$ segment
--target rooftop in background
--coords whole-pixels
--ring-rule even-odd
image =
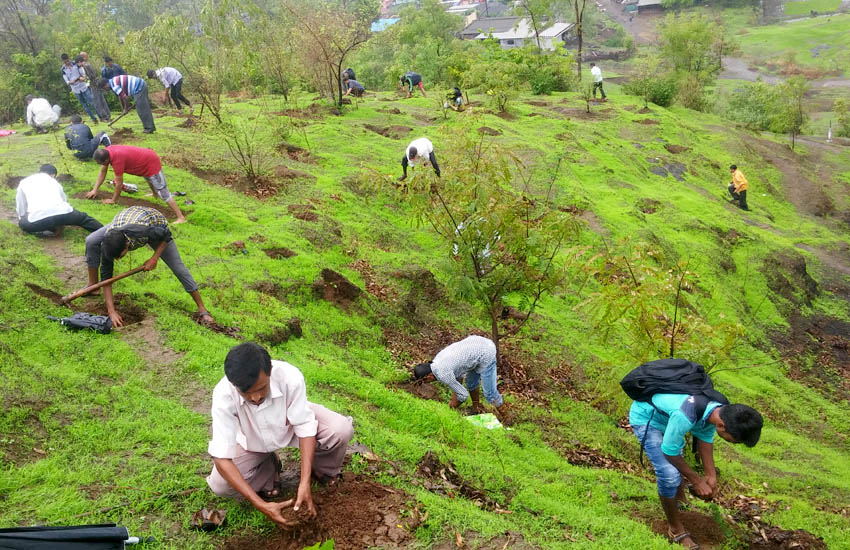
[[[516,27],[522,18],[519,16],[505,16],[503,17],[481,17],[470,24],[461,31],[461,39],[473,39],[484,31],[485,35],[492,28],[495,37],[496,34],[512,31]]]
[[[375,21],[371,24],[371,32],[380,32],[399,21],[399,18],[382,18]]]

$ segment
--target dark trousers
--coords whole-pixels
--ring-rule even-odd
[[[81,148],[77,150],[74,154],[75,157],[80,160],[90,160],[103,139],[105,132],[100,132],[90,140]]]
[[[103,93],[102,89],[92,86],[90,88],[95,109],[98,116],[102,121],[109,121],[111,118],[110,108]]]
[[[597,87],[601,93],[601,96],[604,100],[606,97],[606,95],[603,88],[603,82],[599,81],[601,82],[594,82],[593,85],[593,96],[595,99],[596,95],[596,93]]]
[[[91,233],[103,227],[101,223],[87,214],[74,209],[70,213],[52,216],[31,223],[23,219],[19,220],[19,227],[24,231],[28,233],[38,233],[46,231],[55,232],[58,227],[68,225],[81,227]]]
[[[137,113],[142,123],[145,130],[149,132],[155,131],[155,126],[152,112],[149,100],[147,87],[145,84],[140,91],[133,96]]]
[[[746,199],[747,191],[743,190],[736,193],[734,185],[729,184],[728,189],[730,193],[734,200],[738,201],[740,208],[744,210],[749,210]]]
[[[177,83],[171,86],[170,90],[170,94],[173,101],[177,109],[182,109],[181,101],[187,106],[191,105],[189,100],[182,95],[182,89],[183,79],[181,78]]]

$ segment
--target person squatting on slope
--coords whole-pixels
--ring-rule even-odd
[[[158,196],[168,204],[177,217],[175,224],[187,222],[168,187],[158,155],[151,149],[122,145],[112,145],[94,152],[93,159],[102,166],[93,189],[86,194],[86,198],[92,199],[96,197],[100,187],[105,180],[109,167],[112,167],[115,179],[113,198],[101,201],[105,204],[115,204],[123,189],[123,177],[124,173],[142,177],[147,181],[154,196]]]
[[[212,400],[212,438],[207,449],[214,462],[213,470],[207,478],[208,485],[216,495],[246,500],[280,527],[288,528],[296,523],[283,517],[283,510],[294,505],[295,512],[302,508],[313,518],[317,513],[311,494],[311,477],[321,483],[334,483],[339,479],[347,445],[353,436],[352,419],[308,401],[304,377],[296,367],[283,361],[272,360],[266,349],[255,343],[243,343],[232,348],[227,355],[224,364],[225,375],[214,388]],[[263,499],[279,497],[281,464],[276,450],[291,446],[300,448],[301,456],[300,480],[295,498],[282,502],[267,502]]]
[[[503,424],[510,425],[512,421],[497,387],[497,358],[496,347],[492,340],[475,334],[446,347],[437,354],[433,360],[418,364],[414,368],[414,379],[431,383],[437,379],[452,390],[452,397],[449,404],[450,408],[456,408],[468,398],[471,397],[473,409],[476,413],[481,413],[480,396],[481,386],[487,402],[496,407],[497,416]],[[465,378],[466,389],[459,380]]]
[[[122,115],[126,114],[130,109],[129,97],[132,95],[138,117],[142,123],[144,129],[143,133],[154,133],[156,129],[150,104],[147,86],[144,79],[136,76],[123,74],[110,79],[102,78],[98,83],[98,87],[104,90],[111,89],[118,98],[122,107]]]
[[[420,162],[420,158],[423,164],[428,163],[432,165],[437,176],[440,177],[441,172],[435,156],[432,142],[428,138],[422,137],[411,142],[406,149],[401,164],[403,170],[403,174],[397,181],[403,181],[406,179],[408,166],[415,168],[416,163]]]
[[[61,185],[55,178],[57,171],[53,165],[46,164],[41,166],[39,173],[24,178],[18,185],[16,197],[16,209],[19,220],[19,227],[24,231],[31,234],[43,234],[48,231],[56,235],[61,234],[63,226],[69,225],[81,227],[90,233],[101,228],[102,224],[97,220],[85,213],[75,209],[68,203],[67,198]]]
[[[86,238],[85,245],[89,285],[97,284],[99,266],[101,281],[113,277],[114,261],[124,257],[128,252],[147,245],[154,249],[154,254],[144,264],[144,271],[154,270],[160,257],[183,285],[184,290],[191,295],[197,306],[197,314],[205,324],[215,321],[205,307],[199,292],[199,287],[186,267],[181,258],[168,226],[165,216],[154,208],[133,206],[118,213],[111,223],[93,232]],[[123,320],[115,309],[111,285],[105,285],[103,292],[108,314],[115,327],[123,326]]]
[[[38,133],[45,133],[51,128],[58,124],[61,112],[61,108],[57,105],[51,106],[47,99],[43,98],[37,98],[32,95],[26,95],[25,100],[27,106],[26,115],[26,123],[33,128]]]
[[[696,395],[674,393],[672,384],[670,393],[653,393],[647,402],[634,400],[629,413],[629,422],[638,441],[654,467],[660,500],[667,519],[669,539],[689,549],[699,548],[683,525],[679,515],[679,502],[686,502],[685,480],[690,482],[696,495],[703,498],[711,498],[717,488],[717,476],[713,456],[713,442],[715,434],[731,443],[742,443],[752,448],[759,440],[763,424],[762,416],[749,406],[738,404],[724,404],[717,400],[728,401],[712,388],[709,380],[710,391]],[[701,366],[684,360],[671,358],[649,362],[631,372],[627,377],[641,369],[661,369],[666,372],[693,369],[707,379]],[[685,437],[690,432],[696,443],[696,450],[703,465],[704,475],[699,475],[685,460],[682,454],[685,444]]]
[[[166,97],[170,104],[172,100],[177,111],[182,113],[182,108],[181,101],[189,108],[191,113],[193,108],[189,100],[182,94],[183,76],[177,69],[170,67],[163,67],[156,70],[147,70],[147,78],[158,78],[162,83],[166,91]]]
[[[344,78],[343,82],[345,86],[346,90],[344,94],[345,97],[350,94],[356,97],[362,97],[365,91],[365,87],[358,81],[353,79],[348,78]]]
[[[82,118],[78,115],[72,115],[71,120],[71,124],[66,128],[64,136],[66,145],[68,149],[75,151],[74,155],[77,159],[85,161],[90,160],[97,149],[101,144],[109,147],[111,143],[107,134],[102,131],[95,136],[87,125],[82,122]]]
[[[743,210],[749,210],[747,203],[747,198],[748,181],[740,170],[734,164],[730,166],[730,172],[732,175],[732,179],[728,187],[729,192],[733,198],[732,200],[737,202],[739,207]]]
[[[407,98],[412,97],[412,90],[414,86],[418,87],[422,93],[423,97],[427,97],[425,93],[421,75],[411,71],[409,71],[400,77],[400,84],[403,91],[406,85],[407,87]]]
[[[463,95],[459,87],[455,86],[452,91],[448,92],[446,96],[447,101],[444,107],[449,107],[456,111],[463,111]]]

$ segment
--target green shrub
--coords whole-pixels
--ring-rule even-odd
[[[671,77],[659,77],[654,75],[633,79],[623,86],[623,89],[626,94],[644,97],[646,101],[664,107],[669,107],[672,103],[677,93],[677,83],[675,78]]]
[[[727,111],[718,114],[740,123],[753,130],[769,130],[777,109],[778,94],[775,87],[761,81],[757,81],[733,92],[729,98]]]
[[[706,111],[710,106],[710,101],[708,96],[705,91],[705,87],[703,82],[696,74],[688,74],[683,76],[677,84],[676,99],[678,103],[687,108],[699,111]]]
[[[836,130],[836,135],[842,137],[850,137],[850,101],[843,98],[839,98],[835,100],[833,108],[837,116],[838,122]]]

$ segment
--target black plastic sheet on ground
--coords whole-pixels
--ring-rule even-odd
[[[96,525],[48,527],[32,527],[0,529],[0,550],[123,550],[129,536],[128,529],[111,524],[100,524]]]

